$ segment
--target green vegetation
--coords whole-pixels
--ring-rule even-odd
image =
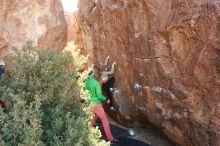
[[[82,79],[80,76],[79,69],[85,59],[81,58],[77,59],[73,59],[69,53],[62,53],[54,49],[39,49],[35,47],[29,42],[23,47],[22,51],[15,50],[16,53],[11,64],[13,67],[10,74],[5,74],[0,80],[0,99],[5,99],[8,101],[8,105],[6,109],[0,108],[0,145],[9,146],[25,145],[32,146],[63,146],[61,145],[70,146],[104,146],[108,145],[106,142],[100,139],[101,133],[96,129],[90,129],[88,123],[91,118],[91,113],[85,104],[81,103],[80,92],[82,84]]]

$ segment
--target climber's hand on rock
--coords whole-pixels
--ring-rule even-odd
[[[117,62],[115,61],[114,60],[113,65],[116,65]]]
[[[109,104],[110,104],[110,100],[109,98],[106,102]]]

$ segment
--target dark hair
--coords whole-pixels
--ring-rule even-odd
[[[93,76],[95,72],[95,70],[91,70],[90,72],[89,70],[88,76]]]

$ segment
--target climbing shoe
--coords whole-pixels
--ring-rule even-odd
[[[117,90],[117,88],[110,88],[110,92],[113,92]]]
[[[112,112],[116,112],[117,111],[112,105],[110,108],[111,113]]]

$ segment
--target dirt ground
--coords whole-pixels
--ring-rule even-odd
[[[175,144],[174,144],[162,135],[159,131],[160,130],[154,130],[156,129],[151,126],[146,127],[148,128],[135,128],[133,129],[135,133],[135,135],[131,138],[139,140],[148,144],[152,146],[175,146]],[[118,124],[118,123],[114,121],[109,117],[108,118],[110,123],[111,123],[120,127],[122,127],[126,129],[130,129],[128,128],[127,128]]]

